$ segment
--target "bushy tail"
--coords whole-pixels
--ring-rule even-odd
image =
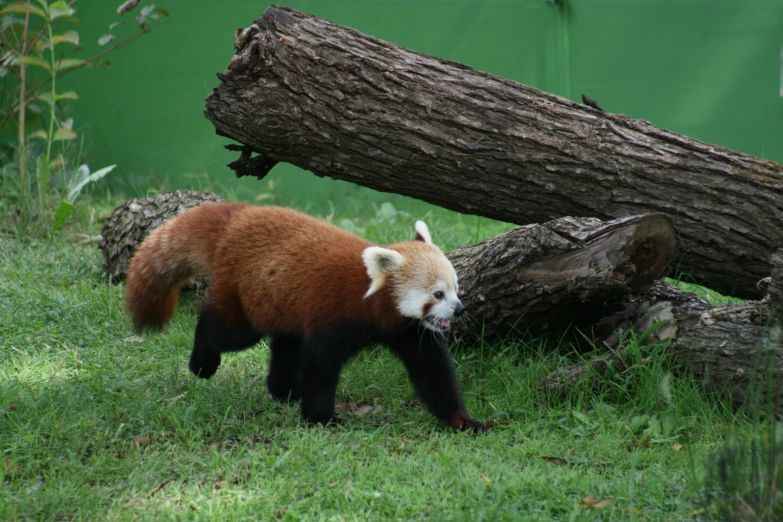
[[[193,277],[209,274],[215,250],[231,217],[245,206],[237,203],[204,203],[167,222],[150,234],[139,247],[131,262],[126,282],[126,303],[137,331],[148,329],[160,330],[173,315],[181,286]]]

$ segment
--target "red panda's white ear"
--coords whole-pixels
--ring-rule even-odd
[[[402,255],[396,251],[380,247],[373,246],[365,249],[362,254],[362,258],[366,267],[369,276],[371,280],[371,285],[364,297],[367,298],[373,294],[383,286],[387,274],[402,265],[403,261]]]
[[[429,244],[433,244],[431,236],[427,226],[423,221],[416,221],[415,225],[415,229],[417,233],[416,240],[425,242]]]

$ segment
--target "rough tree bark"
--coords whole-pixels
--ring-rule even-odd
[[[783,247],[775,252],[771,257],[772,271],[768,291],[771,305],[777,318],[783,318]]]
[[[669,217],[662,214],[647,214],[603,222],[594,218],[563,218],[539,225],[522,226],[478,244],[457,249],[447,254],[459,275],[462,298],[470,319],[457,324],[455,334],[463,338],[484,337],[504,337],[529,331],[539,332],[574,323],[589,325],[622,303],[623,296],[653,282],[663,274],[676,254],[679,240]]]
[[[768,256],[783,243],[783,177],[779,164],[690,139],[657,127],[648,122],[605,112],[449,61],[417,53],[292,9],[270,6],[259,20],[235,35],[236,52],[216,89],[206,99],[206,114],[220,134],[241,142],[242,157],[231,165],[239,175],[264,176],[274,164],[283,160],[321,175],[351,181],[372,188],[411,196],[454,210],[520,224],[546,221],[563,216],[591,216],[608,219],[649,212],[665,212],[672,216],[683,240],[684,254],[678,268],[723,293],[743,297],[760,296],[755,282],[769,274]]]
[[[576,321],[589,322],[607,313],[607,303],[621,304],[624,296],[634,289],[650,284],[668,268],[678,249],[678,237],[669,217],[661,214],[648,214],[605,222],[592,218],[563,218],[541,225],[522,226],[478,244],[458,249],[448,254],[459,274],[462,298],[471,319],[460,323],[454,332],[462,339],[484,336],[505,336],[516,331],[542,331]],[[104,226],[101,246],[105,265],[115,283],[123,280],[132,257],[141,241],[156,227],[188,208],[204,202],[220,200],[216,195],[180,191],[152,198],[132,200],[118,207]]]
[[[735,406],[747,404],[758,407],[772,401],[778,411],[783,411],[779,396],[783,391],[783,346],[779,324],[770,311],[780,304],[773,300],[751,301],[738,305],[713,307],[704,299],[660,281],[633,296],[625,309],[602,320],[601,325],[611,327],[616,333],[631,330],[641,333],[657,323],[664,323],[649,335],[646,342],[671,341],[675,362],[684,370],[702,378],[708,387],[719,392],[728,392]],[[547,377],[539,385],[540,389],[555,393],[564,393],[582,379],[601,379],[610,367],[625,369],[626,350],[618,341],[618,337],[613,334],[605,341],[610,352],[586,363],[560,369]]]

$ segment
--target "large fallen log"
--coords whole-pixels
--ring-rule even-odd
[[[678,268],[721,293],[743,297],[759,297],[756,282],[769,274],[768,256],[783,243],[783,177],[779,164],[704,143],[622,115],[611,114],[455,63],[421,54],[291,9],[272,6],[253,24],[235,35],[236,53],[214,91],[206,99],[206,114],[220,134],[241,142],[241,157],[231,165],[239,175],[264,176],[276,162],[289,162],[319,175],[350,181],[376,189],[407,195],[464,213],[477,214],[517,224],[539,223],[563,216],[591,216],[608,219],[650,212],[670,213],[683,240],[684,254]]]
[[[462,322],[454,331],[461,339],[504,336],[522,331],[542,331],[576,322],[587,324],[615,309],[631,291],[651,283],[662,275],[676,255],[678,238],[669,218],[661,213],[628,217],[606,222],[591,218],[562,218],[545,224],[523,226],[480,243],[452,251],[448,255],[459,275],[462,298],[470,319]],[[215,195],[181,191],[149,198],[132,200],[118,207],[104,226],[101,246],[105,265],[115,283],[124,279],[130,259],[140,243],[153,229],[191,206],[220,199]]]

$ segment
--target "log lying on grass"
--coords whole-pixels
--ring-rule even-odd
[[[677,252],[678,237],[669,217],[661,214],[647,214],[604,222],[593,218],[562,218],[539,225],[522,226],[478,244],[461,248],[447,254],[460,277],[460,288],[463,301],[470,319],[456,325],[455,334],[467,338],[483,335],[498,338],[530,331],[540,332],[574,323],[589,325],[621,302],[623,296],[658,279],[669,266]]]
[[[769,301],[750,301],[739,305],[716,307],[679,325],[677,335],[672,339],[675,359],[687,370],[701,376],[709,387],[716,390],[729,392],[733,403],[739,406],[747,403],[754,410],[772,401],[777,409],[782,409],[779,396],[783,390],[783,350],[779,326],[771,322]]]
[[[638,334],[652,329],[645,342],[649,343],[667,340],[671,341],[675,363],[683,370],[700,377],[710,389],[729,393],[735,406],[763,407],[771,402],[778,411],[783,411],[779,396],[783,391],[783,346],[780,327],[770,314],[776,303],[765,300],[748,302],[736,305],[713,307],[704,299],[664,282],[657,282],[633,297],[625,310],[602,319],[601,324],[609,326],[618,334],[609,336],[606,342],[609,353],[582,364],[560,369],[547,377],[539,385],[540,389],[554,393],[564,393],[573,388],[577,382],[587,379],[597,382],[605,376],[610,367],[622,372],[628,368],[625,363],[626,349],[618,340],[619,332],[633,330]]]
[[[125,280],[130,262],[138,247],[145,237],[164,222],[183,212],[187,209],[208,201],[215,202],[224,201],[221,197],[214,194],[188,190],[182,190],[171,193],[166,193],[150,198],[138,198],[132,199],[119,206],[114,210],[102,229],[102,238],[99,246],[102,252],[102,261],[114,284]],[[203,279],[196,282],[190,287],[205,289],[207,283]]]
[[[651,212],[670,213],[682,237],[685,254],[677,267],[702,283],[725,294],[748,298],[761,296],[754,284],[769,273],[768,256],[783,243],[783,177],[779,164],[686,138],[643,121],[602,111],[449,61],[421,54],[291,9],[272,6],[251,26],[235,35],[236,53],[214,91],[206,99],[206,114],[220,134],[241,142],[242,157],[231,165],[239,175],[264,176],[276,162],[286,161],[320,175],[351,181],[374,189],[408,195],[463,213],[476,214],[518,224],[539,223],[563,216],[591,216],[606,219]]]
[[[695,294],[681,290],[663,281],[658,281],[641,292],[629,297],[628,303],[617,312],[604,317],[597,323],[599,335],[603,330],[607,335],[602,347],[609,351],[604,355],[595,357],[584,363],[558,369],[539,383],[539,389],[556,394],[564,394],[570,391],[580,382],[586,379],[590,379],[596,382],[602,379],[611,367],[617,368],[622,372],[625,368],[626,349],[619,342],[632,330],[639,336],[655,325],[660,325],[642,340],[648,344],[675,337],[677,325],[676,320],[697,316],[710,308],[709,303]]]
[[[662,275],[676,255],[678,239],[670,218],[660,214],[647,214],[605,222],[588,218],[563,218],[545,224],[520,227],[478,244],[458,249],[448,254],[459,274],[462,298],[471,319],[458,324],[455,334],[464,339],[482,335],[496,337],[523,331],[543,331],[577,321],[584,323],[606,314],[611,303],[622,304],[622,297],[635,289],[649,284]],[[213,195],[183,191],[148,199],[132,200],[118,207],[104,227],[102,246],[105,265],[116,283],[124,278],[128,264],[140,242],[153,229],[190,206],[219,199]]]
[[[544,331],[571,323],[591,325],[612,310],[619,310],[598,322],[597,327],[618,332],[634,329],[640,333],[657,323],[669,321],[651,332],[647,342],[672,339],[676,360],[687,369],[703,377],[711,387],[729,390],[735,403],[742,404],[755,381],[772,386],[755,394],[762,399],[783,391],[783,355],[778,328],[770,326],[770,310],[780,309],[783,284],[783,249],[773,257],[773,275],[768,285],[771,300],[713,309],[705,300],[655,279],[662,275],[677,251],[677,236],[669,218],[658,213],[603,222],[596,219],[563,218],[540,225],[528,225],[447,254],[460,274],[463,299],[472,319],[456,325],[455,334],[462,338],[513,335],[520,331]],[[104,226],[101,246],[105,265],[115,283],[124,279],[130,259],[144,237],[161,223],[202,202],[223,200],[218,196],[189,191],[180,191],[151,198],[131,200],[117,208]],[[624,353],[615,334],[606,339],[613,351],[586,364],[560,370],[541,383],[541,388],[553,392],[564,392],[581,379],[603,375],[611,364],[622,369]]]

